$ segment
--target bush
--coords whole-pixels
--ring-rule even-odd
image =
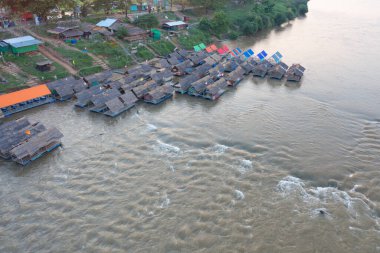
[[[231,40],[235,40],[239,37],[239,33],[236,31],[232,31],[228,34],[228,38]]]
[[[128,36],[128,30],[123,26],[121,27],[119,27],[115,33],[115,35],[118,37],[116,38],[122,39]]]
[[[94,67],[85,68],[81,69],[78,73],[81,77],[87,76],[97,73],[101,72],[103,70],[102,67],[98,66],[92,66]]]
[[[256,23],[251,21],[249,21],[247,20],[242,26],[242,32],[246,35],[251,35],[255,34],[258,30],[258,27]]]
[[[274,18],[274,24],[278,26],[282,24],[287,21],[287,18],[285,13],[276,13],[275,17]]]
[[[178,41],[182,47],[189,50],[193,49],[194,46],[199,44],[202,43],[207,44],[211,43],[212,40],[211,39],[209,33],[202,32],[201,30],[197,29],[192,29],[190,30],[189,31],[189,35],[187,36],[183,36],[179,37]]]
[[[159,22],[157,18],[154,14],[145,14],[147,15],[143,15],[137,18],[134,23],[138,26],[143,28],[145,29],[154,28],[152,27],[157,27],[159,24]]]
[[[299,15],[304,15],[308,12],[308,8],[307,4],[302,4],[298,7],[298,11]]]
[[[208,18],[202,17],[199,23],[198,27],[203,31],[210,32],[212,28],[212,24],[210,20]]]

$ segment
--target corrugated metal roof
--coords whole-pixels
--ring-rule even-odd
[[[40,85],[38,86],[37,86],[10,93],[8,94],[0,95],[0,108],[2,108],[16,104],[30,100],[36,98],[38,98],[44,96],[52,94],[46,85]]]
[[[108,18],[106,19],[101,21],[96,24],[96,26],[109,28],[111,26],[118,20],[116,19]]]
[[[186,25],[186,23],[182,21],[172,21],[174,22],[168,22],[164,24],[168,26],[173,26]]]
[[[12,46],[13,47],[17,48],[34,45],[42,44],[43,42],[40,41],[31,36],[22,36],[24,37],[20,37],[9,39],[4,40],[2,41]]]

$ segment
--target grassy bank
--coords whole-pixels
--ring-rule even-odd
[[[102,38],[104,37],[100,36],[95,36],[91,40],[87,40],[83,39],[78,41],[78,43],[74,46],[81,50],[85,50],[85,49],[89,52],[99,56],[105,58],[109,66],[114,69],[118,68],[122,68],[127,65],[131,65],[133,63],[131,57],[127,56],[121,47],[116,43],[111,41],[107,41]]]
[[[174,46],[170,41],[163,40],[158,41],[154,42],[153,42],[148,45],[151,48],[159,55],[162,56],[166,56],[171,53],[172,53],[175,48],[175,44]]]
[[[25,86],[23,86],[26,81],[26,78],[18,77],[16,77],[7,73],[3,71],[0,71],[0,93],[15,91],[19,89],[25,88]]]
[[[212,41],[211,37],[206,33],[205,32],[195,28],[191,29],[189,29],[188,35],[183,35],[178,38],[178,41],[181,46],[182,47],[189,50],[193,49],[194,46],[199,44],[202,43],[206,44],[210,44]]]
[[[18,56],[13,54],[7,54],[4,56],[5,60],[15,63],[20,69],[29,74],[38,77],[41,82],[45,82],[66,77],[70,74],[61,66],[55,62],[52,64],[53,70],[46,72],[42,72],[36,69],[36,63],[41,61],[48,60],[44,56],[39,53],[35,53],[37,54],[29,55],[26,54]]]

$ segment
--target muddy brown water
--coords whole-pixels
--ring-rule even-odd
[[[300,18],[274,31],[253,38],[230,42],[230,46],[251,47],[256,51],[264,49],[272,53],[278,50],[283,54],[285,63],[300,62],[308,69],[300,85],[281,82],[249,78],[215,102],[179,95],[159,106],[141,105],[113,120],[94,113],[73,108],[73,102],[58,103],[34,109],[16,116],[26,115],[34,120],[57,126],[65,135],[62,148],[24,168],[9,162],[0,161],[0,252],[293,252],[380,252],[379,206],[380,202],[380,72],[380,20],[379,16],[380,2],[376,0],[320,0],[308,2],[310,11],[306,18]]]

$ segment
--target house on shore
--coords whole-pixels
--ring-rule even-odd
[[[18,37],[5,40],[1,41],[9,45],[9,48],[12,53],[16,54],[20,54],[35,51],[37,51],[40,44],[44,43],[39,40],[38,40],[31,36],[21,36],[23,37]]]
[[[0,95],[0,117],[6,117],[18,112],[19,112],[48,103],[54,102],[55,100],[51,93],[49,89],[46,85],[39,85],[30,88],[2,95]]]
[[[65,40],[70,39],[77,39],[81,38],[84,34],[84,32],[83,31],[79,29],[79,26],[69,27],[61,27],[59,26],[55,28],[47,30],[47,32],[53,35],[57,39],[61,39]]]
[[[162,28],[167,30],[174,31],[186,29],[188,28],[188,24],[182,21],[170,21],[172,22],[167,22],[162,25]]]
[[[103,20],[102,20],[95,25],[97,26],[93,29],[100,32],[102,30],[106,30],[113,34],[119,27],[119,25],[122,23],[118,20],[113,18],[107,18]]]

